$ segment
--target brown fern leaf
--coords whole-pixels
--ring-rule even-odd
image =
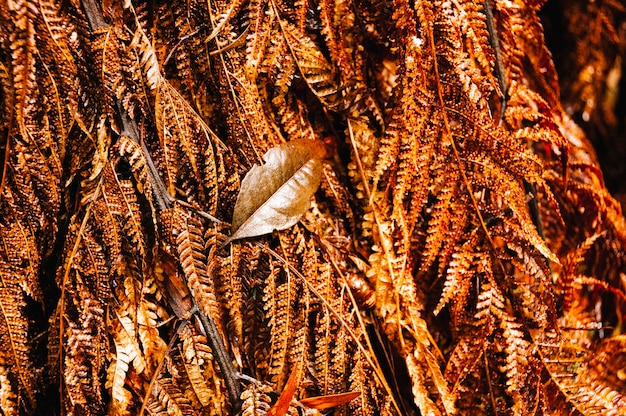
[[[198,204],[206,211],[213,215],[218,207],[217,190],[217,181],[229,182],[229,180],[218,175],[228,175],[218,163],[222,161],[219,154],[225,150],[217,137],[193,108],[164,77],[153,43],[141,27],[138,27],[131,44],[142,63],[146,84],[154,91],[156,128],[159,133],[159,149],[163,157],[166,170],[165,182],[171,196],[177,195],[176,188],[186,192],[185,199]]]
[[[594,357],[589,361],[590,368],[593,373],[589,375],[589,379],[596,379],[601,380],[606,387],[606,392],[610,393],[615,392],[614,398],[605,394],[605,401],[617,401],[616,397],[619,397],[621,407],[624,400],[624,381],[622,376],[624,369],[624,335],[619,335],[610,338],[602,342],[595,351]]]
[[[557,288],[559,289],[563,295],[563,307],[567,310],[572,307],[572,304],[574,300],[574,291],[575,289],[573,283],[575,278],[578,274],[578,269],[585,260],[585,256],[595,242],[601,235],[599,234],[595,234],[588,238],[578,247],[574,250],[569,252],[563,264],[563,270],[559,280]]]
[[[247,306],[244,301],[246,291],[244,290],[245,280],[241,273],[245,273],[240,262],[241,248],[230,245],[228,255],[224,256],[215,248],[220,246],[219,242],[223,237],[216,227],[208,226],[204,234],[205,249],[208,254],[208,274],[214,276],[220,276],[213,281],[216,289],[216,297],[222,309],[222,315],[225,320],[225,333],[229,334],[229,346],[236,362],[243,367],[242,356],[242,350],[244,346],[244,314]],[[249,324],[253,324],[254,320]]]
[[[393,49],[387,41],[388,27],[384,22],[388,22],[393,11],[377,1],[363,3],[358,10],[354,9],[349,2],[342,2],[336,5],[323,1],[319,7],[319,18],[320,30],[325,41],[324,47],[328,50],[329,57],[338,79],[335,84],[341,87],[341,100],[334,105],[333,109],[346,112],[351,118],[358,118],[358,115],[365,115],[372,123],[372,129],[379,129],[383,123],[383,111],[386,93],[378,93],[377,81],[383,84],[388,81],[380,77],[386,58],[391,62]],[[359,45],[369,44],[371,48],[367,54]]]
[[[217,178],[213,146],[219,146],[219,142],[209,129],[182,98],[166,81],[162,81],[157,88],[156,106],[157,127],[162,134],[160,138],[166,165],[168,167],[166,181],[171,195],[176,195],[175,187],[183,185],[183,189],[188,192],[185,199],[190,200],[195,200],[208,212],[212,214],[217,207]],[[181,184],[175,178],[189,177],[185,184]],[[180,160],[181,154],[185,156],[186,161]],[[204,159],[197,160],[200,157]]]
[[[115,100],[119,99],[126,104],[126,108],[131,108],[132,94],[124,77],[133,67],[137,73],[137,63],[133,64],[128,55],[128,48],[125,47],[126,35],[120,32],[121,27],[117,26],[110,27],[106,26],[101,27],[93,28],[93,43],[91,49],[91,53],[95,66],[96,73],[101,74],[101,79],[99,85],[102,91],[102,96],[100,102],[102,106],[102,110],[106,115],[114,114],[116,106]],[[131,64],[129,67],[124,64]]]
[[[468,67],[459,67],[460,72],[465,72],[461,77],[465,78],[463,86],[468,96],[484,100],[489,98],[495,91],[500,96],[504,96],[508,91],[499,91],[498,83],[495,72],[495,53],[491,45],[486,22],[485,4],[477,2],[459,2],[458,6],[450,12],[458,15],[455,19],[461,23],[460,29],[463,34],[461,41],[465,43],[463,51],[468,54]],[[478,89],[480,95],[473,91]]]
[[[191,403],[172,382],[171,378],[159,378],[155,384],[154,394],[150,396],[151,400],[149,404],[146,408],[149,414],[158,415],[173,415],[177,416],[190,415],[194,415],[199,414],[195,410]]]
[[[108,296],[107,290],[110,270],[106,265],[106,259],[103,246],[94,237],[90,228],[81,233],[78,229],[75,235],[80,235],[82,249],[73,256],[70,254],[65,262],[68,273],[61,277],[65,291],[60,304],[63,313],[71,316],[72,320],[63,323],[61,334],[63,338],[62,365],[66,395],[66,405],[68,409],[80,408],[89,413],[98,413],[103,406],[101,381],[98,375],[106,363],[106,354],[108,350],[108,343],[104,329],[104,310],[101,304]],[[74,261],[82,262],[81,266],[75,266]],[[77,281],[82,282],[86,281],[91,284],[77,284]],[[76,373],[76,368],[81,370]]]
[[[531,414],[537,411],[540,379],[539,375],[529,369],[536,367],[538,361],[537,352],[533,348],[528,335],[521,330],[523,327],[507,310],[503,293],[488,280],[482,287],[478,297],[476,318],[486,324],[481,329],[487,332],[487,337],[493,337],[493,343],[482,344],[482,351],[487,377],[500,380],[496,383],[487,387],[492,400],[483,402],[491,405],[490,413],[504,410],[500,401],[494,399],[508,396],[513,404],[512,414]],[[468,369],[469,361],[464,361],[462,365],[458,362],[451,362],[452,368],[456,368],[460,375],[467,378],[457,381],[457,389],[463,389],[470,388],[475,381],[471,373],[477,371]],[[471,398],[461,396],[458,407],[467,410],[476,405]],[[505,358],[499,358],[496,351],[506,350]],[[458,349],[459,355],[453,355],[455,360],[468,352]],[[463,340],[459,345],[464,349],[468,346],[467,340]],[[458,384],[467,384],[462,387]],[[474,361],[478,358],[474,355]]]
[[[118,139],[115,144],[111,146],[111,153],[122,158],[125,162],[129,164],[135,185],[134,186],[138,192],[144,195],[146,200],[150,207],[150,212],[153,224],[157,227],[157,219],[156,196],[153,194],[159,190],[153,190],[153,185],[149,178],[150,176],[143,149],[140,144],[126,135],[122,135]],[[133,198],[128,195],[129,204],[132,204]],[[136,218],[132,218],[132,223],[137,223]]]
[[[4,366],[0,367],[1,399],[3,404],[2,407],[3,412],[11,412],[18,413],[19,411],[18,398],[15,392],[10,383],[9,375],[7,371],[6,366],[2,365]]]
[[[546,45],[540,20],[537,15],[537,7],[531,4],[511,7],[501,7],[496,4],[494,8],[498,15],[496,29],[501,41],[503,66],[507,69],[510,86],[514,82],[528,85],[529,89],[535,92],[545,100],[550,108],[559,108],[559,88],[558,88],[556,72],[550,53]],[[525,27],[523,31],[516,31],[512,28],[521,26]]]
[[[21,181],[14,181],[9,177],[9,182],[2,195],[2,215],[4,219],[2,226],[3,254],[2,266],[16,271],[21,278],[15,283],[19,283],[25,293],[39,303],[42,299],[40,284],[37,278],[40,271],[42,256],[46,254],[39,246],[34,233],[35,229],[31,228],[34,218],[29,219],[27,211],[19,207],[20,199],[16,200],[11,188],[18,187]],[[35,197],[31,193],[28,197]]]
[[[243,402],[241,416],[262,416],[267,414],[271,406],[271,399],[269,395],[274,392],[268,385],[257,385],[256,383],[252,383],[242,393],[241,398]]]
[[[241,312],[241,335],[240,342],[238,331],[227,331],[230,333],[234,332],[234,335],[230,337],[233,347],[240,343],[241,360],[242,368],[247,368],[254,377],[261,378],[261,374],[265,372],[265,368],[267,364],[267,339],[269,335],[265,321],[263,305],[259,300],[263,290],[261,277],[266,275],[265,270],[267,266],[267,257],[262,257],[260,247],[250,247],[236,244],[230,246],[228,261],[228,267],[221,268],[223,279],[227,281],[231,280],[233,274],[240,275],[243,292],[243,298],[240,312],[236,310],[229,312],[231,317]],[[227,323],[227,329],[232,324],[237,329],[236,321]]]
[[[37,90],[35,71],[35,66],[36,58],[33,56],[36,49],[34,34],[35,34],[33,10],[29,8],[25,1],[14,5],[8,12],[7,20],[14,22],[11,33],[9,46],[13,56],[11,64],[13,76],[16,112],[19,127],[22,131],[22,136],[26,135],[26,120],[28,117],[28,107],[27,98],[29,94]]]
[[[353,382],[348,389],[359,391],[367,391],[371,395],[362,402],[364,407],[354,413],[381,412],[385,409],[398,411],[399,404],[391,397],[391,388],[385,382],[379,361],[367,337],[364,319],[358,316],[359,301],[350,274],[363,273],[355,266],[347,266],[350,261],[342,250],[346,249],[348,239],[342,235],[344,231],[338,224],[329,223],[322,205],[315,205],[306,223],[308,229],[318,228],[319,232],[311,242],[299,244],[305,255],[299,254],[298,257],[303,258],[304,279],[311,292],[310,297],[313,308],[311,312],[317,311],[316,326],[327,322],[327,326],[320,327],[327,333],[320,333],[311,346],[316,351],[315,358],[317,384],[316,389],[320,395],[322,391],[341,393],[346,391],[346,382]],[[358,377],[352,378],[350,369],[363,368]],[[336,415],[346,411],[346,407],[340,407],[335,410]],[[329,261],[332,266],[332,270],[325,270]],[[338,334],[334,339],[328,339],[331,333]],[[320,257],[317,253],[320,247],[324,255]],[[359,278],[365,281],[364,275]]]
[[[286,380],[288,373],[287,365],[288,353],[288,348],[293,341],[294,336],[293,332],[293,325],[290,321],[294,318],[294,306],[297,289],[301,287],[289,274],[283,276],[278,272],[268,278],[273,278],[266,287],[264,299],[266,311],[268,318],[268,325],[271,329],[271,333],[276,334],[280,334],[280,336],[273,336],[270,341],[269,357],[271,361],[269,375],[273,383],[281,387]]]
[[[269,99],[264,87],[257,85],[257,78],[268,71],[261,68],[269,58],[266,54],[269,44],[268,34],[277,29],[277,24],[273,13],[266,3],[250,2],[242,12],[244,21],[248,23],[248,28],[253,27],[259,29],[258,33],[241,25],[235,25],[231,31],[220,31],[214,42],[214,57],[209,71],[214,74],[214,87],[224,96],[231,97],[227,100],[222,100],[214,105],[213,118],[227,130],[225,143],[235,151],[235,155],[244,165],[250,167],[261,160],[261,155],[271,147],[282,142],[280,134],[275,127],[273,120],[266,116]],[[230,8],[231,2],[219,2],[222,11],[225,15]],[[245,43],[232,38],[230,34],[247,38]],[[232,47],[220,47],[233,43]],[[246,42],[249,44],[245,53]]]
[[[335,414],[340,415],[344,414],[369,415],[377,414],[384,415],[391,415],[397,412],[392,402],[392,398],[378,387],[376,383],[372,383],[370,380],[375,377],[371,369],[366,363],[367,361],[360,351],[355,351],[354,356],[354,360],[349,373],[349,390],[361,393],[358,398],[350,402],[346,405],[335,409]]]
[[[295,26],[291,25],[284,21],[279,17],[280,27],[286,42],[296,64],[300,74],[311,90],[322,102],[327,107],[331,109],[336,107],[336,96],[339,92],[334,78],[333,69],[322,53],[319,47],[305,34],[299,31]]]
[[[626,18],[626,10],[621,2],[608,1],[598,4],[587,4],[583,2],[563,3],[556,7],[547,4],[541,16],[545,21],[546,39],[551,49],[559,75],[562,102],[574,119],[581,127],[597,151],[607,188],[624,204],[624,190],[622,178],[625,172],[621,161],[624,157],[623,128],[619,122],[621,115],[619,92],[616,88],[623,77],[624,67],[623,55],[626,47],[623,23]],[[563,17],[556,19],[556,13]]]
[[[123,223],[123,231],[128,240],[125,250],[130,253],[136,252],[138,256],[145,264],[147,253],[147,248],[148,242],[146,238],[146,232],[141,215],[142,208],[138,200],[136,185],[130,181],[118,180],[118,184],[123,201],[122,213],[124,218]]]
[[[229,410],[229,404],[224,393],[225,386],[216,372],[213,356],[204,337],[196,336],[192,336],[187,330],[183,330],[188,334],[181,334],[182,341],[181,350],[181,357],[185,370],[194,393],[201,406],[210,414],[226,414]]]
[[[73,10],[62,8],[60,4],[50,1],[43,1],[38,3],[38,14],[35,21],[35,28],[37,32],[38,52],[47,76],[41,80],[45,90],[55,94],[51,96],[48,113],[50,128],[55,131],[54,135],[61,157],[65,155],[66,149],[71,143],[69,139],[72,123],[76,122],[85,132],[88,120],[93,120],[92,110],[80,108],[79,103],[79,92],[83,87],[79,81],[82,70],[83,51],[72,44],[72,33],[76,34],[81,29],[68,19]]]
[[[41,329],[42,309],[44,298],[40,278],[45,273],[48,278],[51,272],[42,267],[51,252],[56,237],[58,216],[61,203],[60,183],[63,172],[61,160],[64,156],[70,120],[67,109],[59,103],[62,96],[70,101],[72,96],[62,83],[62,76],[50,69],[53,59],[51,55],[41,51],[52,45],[53,41],[50,31],[43,28],[59,29],[58,22],[43,23],[50,15],[43,15],[41,10],[24,3],[16,3],[3,8],[2,17],[7,23],[0,28],[3,49],[7,52],[2,58],[2,92],[1,105],[3,131],[2,136],[2,171],[0,179],[0,240],[2,244],[0,259],[3,287],[1,336],[8,347],[3,354],[1,370],[9,375],[2,384],[7,399],[3,412],[32,412],[36,405],[37,384],[43,383],[41,370],[32,369],[33,350],[39,343],[26,341],[34,338],[33,324]],[[74,78],[75,72],[70,61],[67,66],[69,78]]]
[[[146,395],[145,389],[150,379],[157,377],[154,373],[163,359],[166,348],[164,340],[160,337],[156,327],[158,323],[167,317],[163,307],[152,303],[155,287],[154,283],[146,280],[144,286],[138,279],[140,271],[139,265],[134,264],[135,270],[127,270],[123,272],[122,280],[115,289],[116,306],[108,325],[110,333],[114,334],[115,354],[108,368],[106,387],[110,389],[113,409],[111,414],[122,414],[138,412],[141,405],[140,399]],[[128,269],[133,267],[133,262],[129,261]]]
[[[463,197],[454,200],[453,193],[454,183],[460,178],[453,174],[449,181],[452,186],[444,186],[439,193],[439,198],[430,211],[430,218],[428,222],[428,234],[426,238],[424,250],[424,257],[421,263],[421,268],[426,271],[431,267],[438,254],[441,257],[442,263],[449,259],[449,250],[457,245],[458,239],[462,237],[463,233],[467,227],[467,213],[463,208],[463,202],[468,203]]]
[[[132,364],[132,373],[139,374],[144,373],[146,365],[143,354],[136,339],[137,337],[133,316],[136,312],[136,305],[121,304],[126,308],[121,309],[120,312],[126,314],[121,316],[118,314],[112,321],[110,328],[111,332],[115,334],[115,356],[108,369],[106,388],[110,389],[112,398],[112,404],[116,409],[117,414],[123,414],[129,411],[128,407],[132,404],[132,395],[130,391],[125,388],[125,381],[129,374],[129,368]],[[132,298],[127,295],[126,299],[130,300]]]
[[[2,161],[0,173],[0,193],[3,192],[5,184],[5,180],[7,173],[9,153],[9,137],[5,133],[11,125],[12,119],[11,113],[7,111],[3,111],[0,117],[0,125],[2,128],[3,133],[1,137],[0,148],[2,158],[0,160]],[[14,95],[10,72],[8,67],[4,62],[0,61],[0,83],[3,99],[3,108],[14,108]]]
[[[132,212],[138,207],[128,203],[130,194],[125,196],[111,164],[105,164],[94,191],[87,189],[88,195],[84,217],[75,216],[65,251],[63,267],[59,270],[59,279],[63,292],[58,312],[68,316],[61,325],[63,338],[67,340],[62,351],[64,381],[67,387],[67,402],[68,410],[78,406],[88,412],[98,412],[99,406],[103,406],[102,395],[103,381],[96,376],[107,364],[108,339],[103,329],[105,318],[105,305],[111,294],[110,281],[116,281],[123,286],[133,283],[146,261],[141,254],[141,246],[124,242],[124,230],[121,224],[126,223],[129,230],[134,226],[127,220],[137,216]],[[129,351],[134,351],[131,356],[143,360],[143,355],[138,353],[139,347],[135,329],[137,302],[133,296],[128,312],[132,313],[131,318],[126,318],[129,325],[125,331],[132,330],[124,345],[120,344],[120,356],[128,357]],[[79,377],[72,371],[73,365],[84,369]],[[112,385],[124,384],[124,377],[121,373]],[[118,399],[125,402],[127,393],[116,389],[119,393]],[[139,235],[144,234],[141,229],[134,229],[132,234]],[[97,382],[84,377],[96,377]],[[124,373],[123,368],[114,366],[109,369],[118,368]],[[139,290],[131,286],[131,293]],[[130,280],[122,278],[128,274]],[[129,299],[127,295],[119,299]]]
[[[207,315],[212,317],[217,322],[222,322],[221,315],[221,310],[217,304],[215,287],[212,276],[210,276],[207,267],[207,257],[205,253],[204,226],[198,219],[176,206],[174,210],[173,228],[172,232],[177,245],[176,249],[179,257],[181,266],[190,289],[199,306]]]
[[[554,325],[556,314],[555,291],[545,289],[552,286],[549,275],[545,272],[547,265],[546,259],[537,253],[530,253],[527,247],[519,246],[509,243],[506,248],[517,255],[502,258],[515,267],[509,285],[509,290],[521,295],[514,301],[527,325],[534,327],[549,328]]]
[[[501,342],[507,346],[503,349],[506,351],[506,380],[507,392],[513,400],[514,404],[512,410],[513,414],[521,415],[526,414],[531,414],[537,411],[537,404],[535,400],[539,393],[540,385],[540,378],[538,374],[533,373],[532,369],[537,365],[537,358],[533,353],[532,343],[527,340],[521,323],[515,321],[511,315],[503,318],[500,324],[500,328],[502,331],[502,338]]]
[[[7,401],[3,401],[0,406],[3,412],[30,410],[36,405],[35,397],[38,373],[33,371],[30,342],[28,341],[29,323],[25,318],[26,300],[24,292],[16,278],[22,275],[18,269],[14,269],[3,265],[0,271],[2,286],[0,297],[2,303],[0,322],[0,336],[6,347],[0,356],[0,367],[5,374],[2,384],[3,395],[7,396]]]
[[[589,360],[588,351],[579,345],[562,340],[553,338],[545,340],[542,353],[546,364],[552,376],[550,382],[557,386],[560,397],[555,397],[547,404],[554,414],[563,414],[559,406],[563,406],[572,409],[582,414],[619,414],[623,396],[607,385],[603,377],[588,367]]]
[[[329,301],[329,305],[320,305],[317,314],[315,329],[315,336],[312,343],[314,355],[311,359],[314,363],[320,394],[330,394],[340,391],[345,382],[343,378],[344,368],[346,364],[345,345],[347,334],[345,329],[341,330],[341,324],[334,319],[329,307],[341,310],[340,293],[333,279],[333,272],[330,264],[320,262],[315,251],[315,246],[309,241],[304,260],[305,269],[315,277],[314,283],[319,294]],[[331,333],[338,334],[335,339],[330,338]]]
[[[346,328],[339,328],[334,331],[339,335],[345,335],[342,337],[338,337],[333,343],[331,340],[330,351],[330,356],[324,364],[327,367],[323,386],[330,391],[334,392],[339,391],[344,386],[346,382],[345,378],[348,374],[347,370],[349,363],[348,346]],[[354,383],[350,388],[356,387],[363,388],[359,383],[364,383],[366,379],[365,374],[357,374]],[[363,366],[362,362],[356,360],[357,364]],[[362,370],[365,372],[368,370]]]
[[[245,75],[254,83],[259,73],[259,68],[266,52],[270,39],[270,35],[274,28],[272,24],[264,24],[266,16],[273,17],[273,11],[266,12],[268,5],[266,2],[258,1],[251,1],[248,7],[248,23],[251,28],[250,32],[246,37],[246,52]]]
[[[137,312],[138,336],[142,350],[143,350],[147,368],[147,374],[153,374],[165,354],[167,345],[159,332],[159,327],[170,318],[164,304],[165,290],[158,280],[157,271],[152,271],[142,282],[141,291],[142,289],[141,297]]]
[[[583,2],[559,3],[561,19],[555,21],[555,5],[546,8],[544,15],[551,30],[552,39],[548,39],[549,44],[558,42],[567,46],[563,48],[554,48],[555,64],[559,73],[559,82],[561,86],[562,102],[571,109],[570,112],[577,121],[606,128],[615,122],[608,99],[611,87],[607,81],[620,65],[620,56],[624,50],[623,30],[620,26],[626,17],[626,10],[623,4],[615,1],[608,1],[600,4],[587,4]],[[591,129],[585,129],[593,141],[595,135]]]
[[[404,48],[396,88],[399,99],[391,111],[389,127],[380,143],[380,152],[374,170],[364,163],[355,171],[371,190],[363,236],[374,243],[369,260],[376,272],[371,275],[377,286],[377,309],[386,317],[387,331],[395,341],[406,346],[406,335],[398,330],[399,316],[415,316],[412,305],[419,311],[430,307],[422,301],[422,290],[431,291],[432,267],[445,277],[444,293],[436,312],[455,295],[450,309],[454,339],[480,326],[489,334],[497,333],[517,348],[532,351],[538,340],[534,331],[525,332],[526,326],[553,329],[556,324],[556,300],[551,277],[552,267],[559,267],[554,248],[542,239],[541,223],[529,207],[528,181],[535,184],[542,194],[541,209],[556,225],[561,217],[555,210],[564,190],[543,171],[543,163],[562,168],[568,144],[564,136],[563,119],[555,115],[556,102],[552,67],[541,69],[539,63],[548,52],[528,31],[520,34],[528,55],[535,53],[528,64],[520,55],[504,57],[504,65],[520,65],[512,70],[511,105],[506,111],[506,126],[493,118],[486,104],[496,89],[493,80],[479,88],[470,80],[485,79],[486,64],[471,66],[466,60],[474,51],[466,52],[470,45],[483,45],[485,50],[491,49],[485,39],[471,39],[473,35],[487,37],[486,31],[474,31],[456,18],[477,7],[466,2],[416,4],[413,18],[408,4],[403,15],[411,23],[401,26]],[[498,406],[491,397],[509,396],[520,414],[533,410],[531,397],[540,394],[539,382],[535,378],[528,391],[519,387],[525,382],[509,381],[511,388],[482,389],[483,398],[495,412]],[[506,314],[500,313],[485,321],[468,313],[468,308],[485,306],[493,297],[475,299],[471,292],[486,276],[500,287],[498,311],[513,307]],[[480,384],[480,372],[498,377],[498,384],[511,377],[496,373],[502,364],[490,353],[494,339],[486,338],[484,352],[465,355],[485,358],[481,368],[455,362],[454,367],[467,368],[471,389]],[[530,28],[538,23],[532,7],[511,8],[500,12],[507,23],[533,15]],[[541,361],[536,353],[529,364],[513,359],[516,370],[530,375]],[[534,82],[523,86],[520,77],[524,71]],[[512,53],[513,39],[506,37],[507,49],[504,54]],[[456,394],[452,398],[465,410],[476,404],[458,402]],[[420,397],[423,407],[429,408],[429,394]],[[419,277],[416,289],[410,290],[414,276]],[[458,39],[458,27],[464,27],[462,38]],[[404,124],[402,117],[407,115],[413,121]],[[407,129],[416,126],[417,134]],[[515,36],[510,29],[505,36]],[[533,67],[529,76],[527,64]],[[429,76],[434,70],[436,80]]]
[[[480,256],[476,253],[469,250],[467,246],[471,246],[472,240],[461,246],[456,246],[452,254],[448,263],[448,268],[445,272],[446,279],[439,302],[433,312],[434,314],[438,314],[444,306],[452,301],[450,306],[453,319],[452,327],[455,331],[459,323],[455,320],[464,316],[468,300],[466,296],[457,297],[457,293],[468,293],[474,281],[477,272],[476,261]]]

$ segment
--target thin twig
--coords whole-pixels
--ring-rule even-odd
[[[505,70],[501,55],[500,43],[490,3],[490,0],[484,0],[484,8],[489,36],[490,42],[492,46],[496,60],[496,66],[495,70],[496,74],[502,94],[500,114],[500,121],[503,120],[507,102],[509,97],[508,92],[508,84]],[[537,193],[534,185],[524,179],[523,184],[525,190],[532,198],[528,201],[529,213],[540,237],[545,240],[543,225],[537,197]],[[551,267],[549,259],[548,266]]]
[[[486,19],[487,28],[489,33],[489,39],[495,55],[496,62],[496,66],[495,70],[502,96],[501,100],[500,119],[501,121],[503,119],[508,99],[508,84],[506,78],[506,74],[503,62],[502,60],[499,39],[490,3],[490,0],[484,0],[484,8]]]
[[[218,363],[225,381],[231,403],[233,407],[233,413],[237,414],[241,407],[241,401],[240,375],[235,369],[231,359],[227,352],[214,320],[209,316],[199,310],[193,315],[198,319],[204,330],[210,347]]]

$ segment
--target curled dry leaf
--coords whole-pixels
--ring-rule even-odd
[[[330,395],[310,397],[300,400],[300,403],[306,407],[319,410],[323,410],[343,405],[359,397],[361,393],[356,391],[349,392]]]
[[[301,366],[299,362],[293,370],[290,375],[286,383],[282,392],[277,401],[270,409],[267,414],[267,416],[284,416],[288,413],[290,405],[298,386],[299,372],[300,374]]]
[[[320,184],[322,172],[322,161],[326,153],[324,145],[318,141],[302,139],[283,144],[268,150],[263,157],[265,163],[261,166],[255,165],[245,176],[235,205],[229,242],[238,239],[259,236],[294,226],[300,218],[309,208],[311,196],[315,193]]]

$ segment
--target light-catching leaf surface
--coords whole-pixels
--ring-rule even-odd
[[[325,154],[324,145],[318,141],[308,140],[296,140],[268,150],[263,157],[265,164],[253,166],[243,179],[240,192],[234,208],[230,241],[243,238],[259,236],[294,226],[310,206],[310,199],[320,185],[322,171],[322,160]]]

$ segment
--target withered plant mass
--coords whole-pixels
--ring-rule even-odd
[[[558,78],[539,17],[543,1],[214,0],[198,1],[0,1],[0,413],[90,415],[497,415],[617,415],[626,412],[626,339],[623,334],[626,228],[620,205],[607,191],[591,143],[561,104]],[[295,142],[304,159],[279,162],[275,184],[288,183],[267,193],[258,177],[244,188],[254,208],[233,220],[242,180],[270,149],[282,149]],[[618,45],[624,21],[623,3],[599,2],[592,16],[574,7],[562,15],[596,31],[583,39],[597,46],[605,34]],[[575,72],[586,79],[585,97],[602,97],[603,79],[624,57],[597,47],[592,70]],[[296,218],[255,231],[256,208]],[[247,227],[231,240],[231,221]],[[580,88],[567,91],[568,103],[574,101]],[[296,177],[306,163],[304,185]],[[570,84],[583,85],[569,73]]]

